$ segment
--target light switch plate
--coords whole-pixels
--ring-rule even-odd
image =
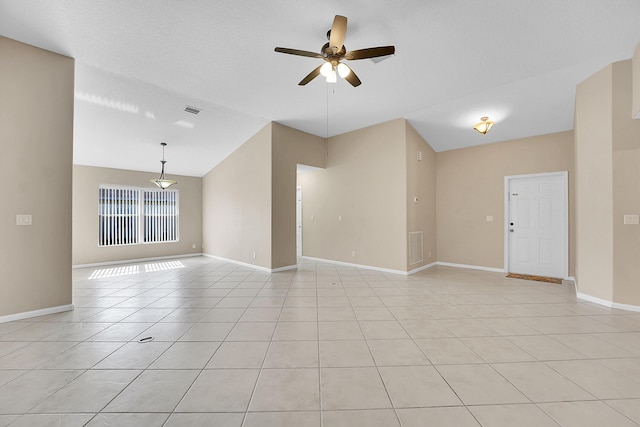
[[[21,226],[31,226],[32,224],[32,215],[28,214],[20,214],[16,215],[16,225]]]

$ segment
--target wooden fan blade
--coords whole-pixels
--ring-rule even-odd
[[[324,58],[321,54],[308,51],[301,50],[288,48],[276,47],[274,52],[277,52],[289,54],[299,56],[309,57],[316,58]]]
[[[298,85],[302,85],[301,86],[305,85],[311,81],[319,75],[320,75],[320,68],[325,64],[322,64],[309,73],[306,77],[301,80]]]
[[[333,22],[330,33],[330,38],[329,43],[334,53],[338,53],[343,47],[347,29],[347,18],[340,15],[336,15]]]
[[[376,47],[356,50],[347,52],[345,55],[345,59],[350,60],[356,60],[365,59],[383,56],[391,55],[395,53],[395,46],[383,46],[381,47]]]
[[[343,78],[353,86],[354,87],[358,87],[361,83],[361,82],[357,75],[354,72],[352,68],[350,72],[346,77]]]

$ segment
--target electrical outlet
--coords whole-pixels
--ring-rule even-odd
[[[352,258],[353,257],[356,257],[356,252],[354,249],[351,253]]]
[[[192,245],[193,250],[194,249],[196,248],[196,244],[194,242]]]
[[[20,214],[16,215],[16,225],[21,226],[31,226],[32,224],[32,215],[28,214]]]
[[[256,259],[256,252],[253,252],[252,254],[252,258],[255,259]]]

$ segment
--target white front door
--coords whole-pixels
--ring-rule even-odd
[[[559,278],[567,278],[568,272],[568,172],[559,172],[531,175],[505,177],[506,201],[506,239],[505,258],[507,271],[512,273]]]
[[[298,257],[302,257],[302,210],[301,191],[301,187],[298,185],[296,195],[296,252]]]

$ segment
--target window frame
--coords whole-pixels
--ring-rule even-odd
[[[158,189],[147,187],[140,187],[104,184],[100,184],[98,190],[98,247],[116,247],[138,245],[173,243],[179,242],[180,236],[179,189]],[[166,227],[172,227],[168,237],[175,237],[169,240],[152,240],[148,238],[147,218],[154,215],[146,214],[145,207],[149,200],[154,204],[162,203],[162,200],[145,197],[154,194],[171,194],[175,196],[172,202],[174,206],[168,210],[176,212],[159,211],[154,222],[156,227],[161,227],[159,234],[167,234]],[[103,202],[104,198],[103,194],[104,190],[129,192],[137,195],[136,202],[135,214],[118,212],[119,208],[115,205],[115,212],[104,213],[109,210],[104,208]],[[119,233],[119,236],[126,236],[129,241],[122,243],[105,243],[110,234],[104,231],[104,216],[118,216],[122,218],[127,215],[133,219],[135,232]],[[123,227],[123,222],[121,221],[114,226]],[[163,221],[158,218],[172,218],[168,221]],[[111,241],[118,240],[111,237]],[[130,225],[127,230],[132,230]],[[112,223],[108,226],[114,227]]]

